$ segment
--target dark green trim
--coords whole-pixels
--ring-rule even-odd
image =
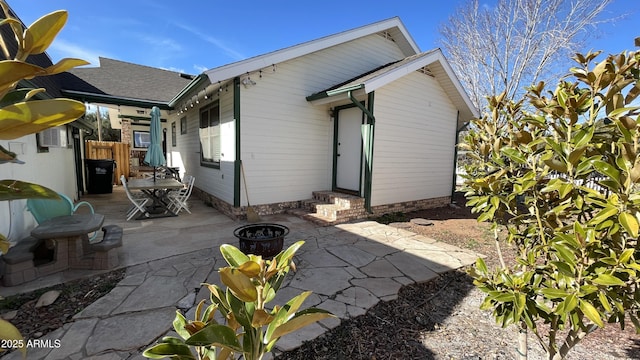
[[[371,204],[373,165],[373,148],[375,124],[375,118],[373,114],[374,104],[374,92],[368,93],[367,107],[354,98],[352,91],[348,91],[347,94],[352,103],[359,107],[367,116],[366,124],[362,124],[362,134],[364,141],[365,169],[364,189],[363,194],[365,201],[365,209],[370,213],[372,213]]]
[[[241,203],[241,166],[241,124],[240,87],[240,77],[235,77],[233,83],[234,98],[233,101],[233,109],[235,125],[235,149],[234,172],[234,207],[240,207]]]
[[[367,124],[363,126],[367,129],[365,140],[365,178],[364,187],[365,209],[370,213],[372,213],[371,205],[372,187],[373,165],[374,136],[375,126],[375,117],[373,116],[375,91],[368,94],[367,109],[366,113],[367,115]]]
[[[199,87],[202,83],[209,77],[203,74],[200,74],[194,79],[176,95],[166,104],[172,108],[175,106],[175,105],[180,99],[182,97],[188,93],[195,88]]]
[[[80,150],[82,146],[80,130],[79,128],[73,128],[72,132],[74,159],[76,174],[76,179],[77,193],[78,197],[84,194],[84,190],[83,175],[84,171],[82,159]]]
[[[87,93],[67,90],[61,90],[61,94],[65,97],[85,102],[95,102],[107,104],[120,105],[132,106],[144,108],[149,108],[156,106],[163,110],[171,110],[173,108],[164,102],[136,99],[124,98],[113,96]]]
[[[338,131],[339,111],[345,106],[342,106],[334,108],[334,122],[333,143],[332,166],[333,171],[332,172],[332,191],[336,191],[337,177],[337,159],[338,137]]]

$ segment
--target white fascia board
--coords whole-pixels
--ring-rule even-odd
[[[258,70],[321,50],[366,36],[395,28],[403,35],[404,39],[415,52],[412,54],[405,54],[408,56],[418,53],[419,49],[398,17],[390,18],[379,22],[307,42],[244,60],[208,70],[203,72],[209,77],[210,82],[214,84],[220,81],[224,81],[249,72],[253,72]]]

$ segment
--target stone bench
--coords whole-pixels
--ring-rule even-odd
[[[4,268],[3,283],[4,286],[13,286],[34,280],[37,276],[37,272],[34,266],[34,250],[43,240],[32,237],[28,237],[23,239],[14,246],[5,254],[1,256],[5,266]]]
[[[118,252],[118,248],[122,246],[123,229],[117,225],[107,225],[102,227],[103,235],[102,241],[88,245],[93,255],[93,269],[100,270],[104,270],[117,267],[119,263]]]

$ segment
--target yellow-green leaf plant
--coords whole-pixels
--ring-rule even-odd
[[[209,359],[214,360],[237,359],[240,354],[244,360],[261,360],[265,353],[270,352],[281,337],[298,330],[305,326],[332,316],[328,311],[314,308],[299,310],[303,302],[312,292],[306,291],[296,296],[281,306],[267,306],[273,300],[289,271],[294,268],[293,257],[304,242],[299,241],[270,260],[266,260],[259,256],[245,254],[232,245],[221,245],[220,250],[229,266],[219,269],[220,279],[227,289],[225,290],[216,285],[207,284],[211,304],[205,307],[205,300],[201,301],[196,308],[195,319],[188,321],[178,310],[173,324],[174,330],[182,337],[165,337],[156,344],[144,351],[143,355],[148,358],[157,359],[168,357],[174,359]]]
[[[44,16],[25,29],[19,20],[11,16],[6,1],[0,0],[0,7],[6,18],[0,20],[0,26],[10,28],[15,39],[5,39],[0,36],[0,50],[2,54],[0,64],[0,140],[10,140],[39,132],[48,128],[65,124],[75,120],[85,114],[85,107],[83,103],[68,99],[36,99],[36,95],[45,91],[45,89],[18,88],[20,81],[60,73],[74,67],[89,64],[85,61],[77,59],[64,59],[51,66],[45,68],[26,62],[28,56],[45,52],[66,22],[68,16],[66,11],[57,11]],[[39,185],[22,181],[9,179],[0,181],[0,201],[33,198],[56,198],[57,194],[52,190]],[[25,343],[20,333],[11,323],[0,319],[0,339],[22,345],[19,350],[26,356]],[[0,145],[0,164],[13,163],[23,163],[12,153]],[[0,252],[5,253],[9,250],[9,240],[0,233]],[[11,47],[4,41],[15,41],[17,48],[15,53],[10,52]]]
[[[502,95],[490,97],[488,110],[482,118],[473,121],[472,129],[462,145],[474,159],[465,169],[468,175],[464,186],[468,203],[481,220],[493,223],[498,249],[503,241],[514,244],[518,251],[515,265],[502,262],[496,269],[489,269],[481,258],[471,272],[477,286],[487,294],[481,308],[491,309],[498,323],[504,327],[514,325],[520,328],[518,359],[526,358],[526,333],[533,333],[549,359],[563,359],[584,337],[609,323],[617,323],[622,328],[630,324],[640,333],[640,247],[638,243],[640,216],[640,52],[625,52],[611,55],[596,63],[599,53],[575,54],[576,66],[549,92],[542,83],[530,87],[524,99],[515,102]],[[505,119],[505,127],[496,128],[499,119]],[[498,229],[506,234],[498,237]]]

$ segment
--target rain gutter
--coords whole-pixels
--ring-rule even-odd
[[[240,78],[236,77],[233,81],[233,112],[235,127],[235,149],[234,172],[234,207],[240,207],[241,203],[241,186],[240,182],[241,178],[241,121],[240,122],[241,116],[240,112],[241,108],[240,103]]]
[[[167,105],[171,108],[175,107],[176,104],[179,100],[181,98],[190,92],[195,88],[197,88],[201,85],[204,80],[209,78],[205,74],[200,74],[194,79],[176,95],[169,101]]]
[[[165,102],[160,101],[146,100],[130,98],[126,98],[104,94],[99,94],[70,90],[61,90],[61,94],[65,97],[80,100],[84,102],[92,102],[110,104],[119,105],[134,106],[144,108],[149,108],[156,106],[163,110],[172,110],[171,106]]]

